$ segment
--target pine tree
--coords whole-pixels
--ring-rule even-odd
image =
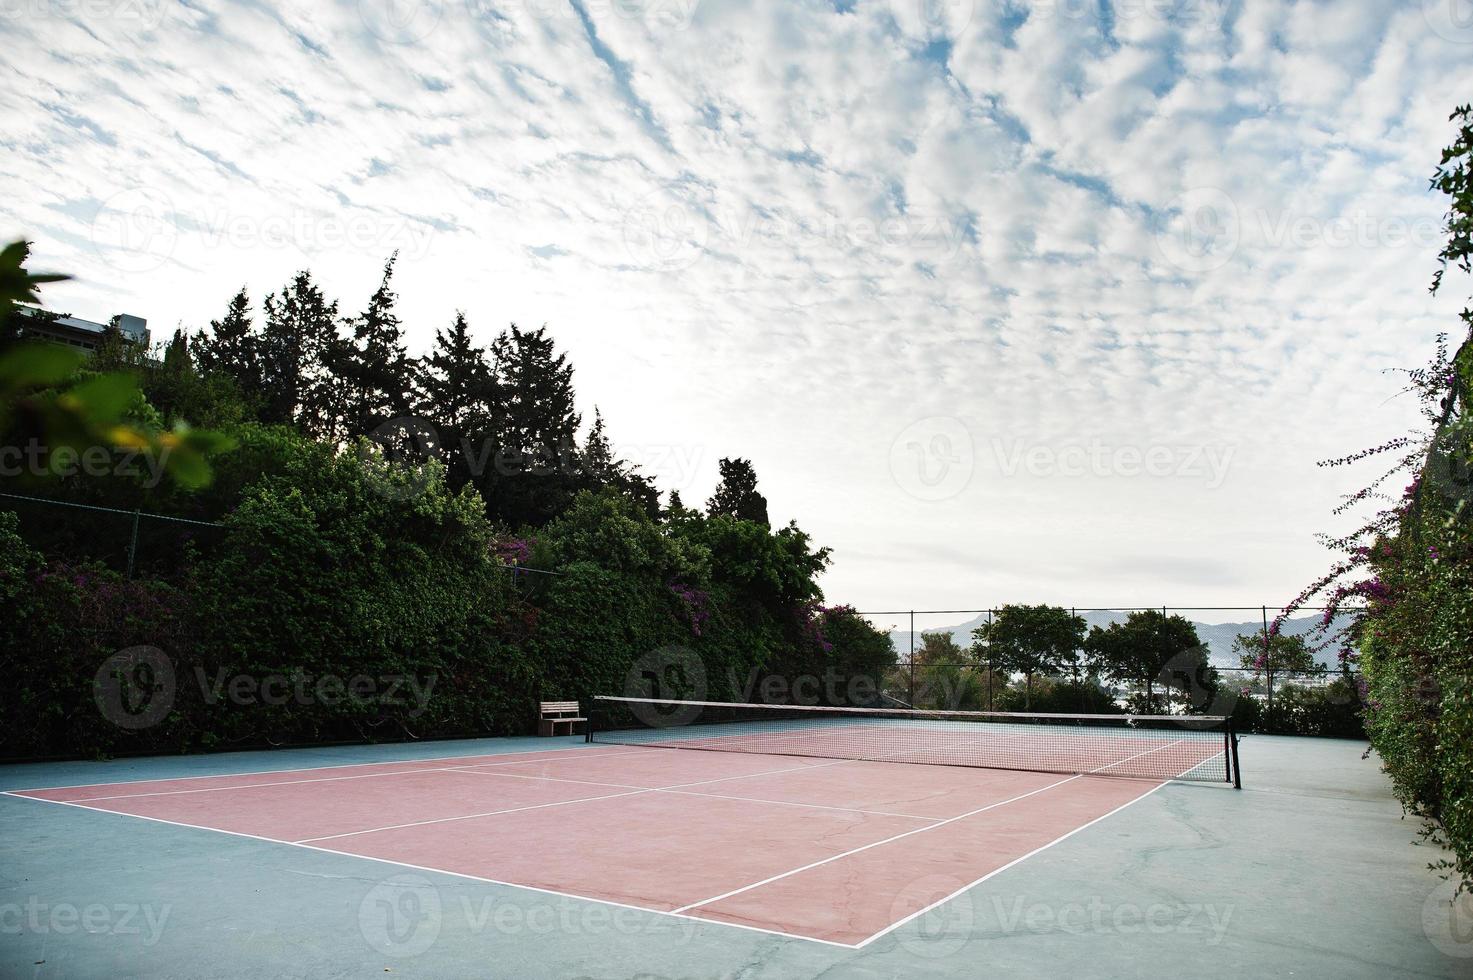
[[[493,456],[482,474],[481,489],[492,515],[510,523],[540,525],[564,510],[578,486],[576,435],[581,419],[576,409],[571,367],[544,328],[523,332],[514,323],[492,343],[491,356],[494,377],[504,411]]]
[[[769,526],[766,498],[757,491],[757,478],[750,460],[739,458],[722,458],[719,463],[720,481],[715,493],[707,503],[707,510],[710,516],[728,516]]]
[[[390,287],[397,255],[396,251],[385,264],[380,285],[370,298],[367,309],[359,316],[351,320],[352,338],[343,345],[341,360],[336,371],[344,384],[344,416],[340,428],[347,439],[366,435],[387,420],[408,414],[411,382],[411,364],[406,352],[401,325],[394,309],[398,296]]]
[[[458,489],[488,463],[486,458],[494,451],[501,409],[495,380],[484,349],[473,344],[464,312],[458,312],[448,332],[437,329],[434,348],[423,362],[419,377],[418,411],[435,425],[439,439],[437,453],[448,468],[451,485]]]
[[[146,372],[145,393],[149,403],[155,407],[167,422],[184,421],[196,422],[195,414],[201,395],[201,381],[195,365],[188,334],[182,329],[177,329],[165,346],[159,363]]]
[[[201,372],[205,374],[222,374],[233,380],[243,395],[254,397],[259,393],[262,381],[260,338],[254,334],[247,291],[243,286],[231,300],[224,318],[211,321],[209,329],[200,331],[193,345],[193,354]]]
[[[636,467],[617,457],[607,435],[601,413],[596,407],[594,421],[579,453],[580,467],[583,485],[590,489],[610,487],[633,500],[653,518],[660,517],[659,493],[653,484],[653,478],[641,475]]]
[[[604,486],[617,484],[624,475],[625,465],[614,456],[613,450],[606,433],[601,413],[596,406],[594,421],[580,453],[583,474],[592,486]]]
[[[303,270],[278,294],[268,294],[265,300],[265,326],[261,339],[262,421],[296,425],[303,433],[334,442],[340,436],[338,421],[344,416],[338,377],[343,344],[338,332],[337,303],[327,301],[307,270]]]

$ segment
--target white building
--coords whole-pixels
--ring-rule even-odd
[[[41,311],[28,307],[19,307],[18,312],[28,320],[22,331],[23,336],[44,339],[89,351],[98,348],[108,325],[70,316],[53,318],[45,315]],[[122,313],[116,318],[118,327],[125,338],[148,348],[151,339],[146,319]]]

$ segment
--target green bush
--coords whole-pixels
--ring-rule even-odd
[[[1244,695],[1237,698],[1232,711],[1233,724],[1241,732],[1349,738],[1364,738],[1366,734],[1362,723],[1358,694],[1352,681],[1340,678],[1323,687],[1312,687],[1288,683],[1276,683],[1272,708],[1265,699]]]

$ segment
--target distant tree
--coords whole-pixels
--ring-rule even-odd
[[[1113,680],[1134,684],[1145,692],[1144,711],[1156,711],[1155,689],[1157,684],[1190,693],[1194,688],[1209,685],[1213,681],[1205,647],[1191,622],[1178,615],[1167,616],[1160,611],[1146,610],[1131,612],[1125,621],[1091,629],[1084,645],[1092,667]]]
[[[1240,655],[1240,665],[1263,676],[1266,681],[1269,708],[1272,708],[1275,675],[1282,672],[1313,671],[1318,665],[1303,636],[1286,634],[1272,628],[1266,633],[1262,630],[1236,636],[1232,649]]]
[[[1077,670],[1079,650],[1084,646],[1086,622],[1061,607],[1045,605],[1004,605],[992,618],[973,631],[979,655],[991,668],[1025,675],[1025,707],[1031,707],[1033,679],[1038,675],[1055,675]]]
[[[964,650],[959,646],[950,632],[923,632],[920,636],[920,644],[914,653],[914,661],[919,666],[954,665],[966,663],[968,659]]]
[[[170,422],[198,419],[198,415],[191,411],[198,401],[201,383],[190,348],[189,338],[183,329],[176,329],[170,340],[165,343],[162,356],[157,364],[148,374],[144,383],[144,390],[149,402],[156,408],[164,419]]]
[[[601,413],[595,408],[594,422],[579,452],[582,488],[596,490],[603,487],[609,487],[632,499],[652,518],[660,516],[659,491],[654,487],[652,478],[639,473],[637,468],[618,458],[608,437]]]
[[[385,421],[409,414],[412,382],[411,362],[407,355],[400,321],[395,312],[397,297],[391,285],[397,252],[385,263],[381,281],[363,313],[347,322],[352,334],[343,345],[336,372],[347,387],[343,398],[345,414],[341,427],[345,437],[350,439],[371,433]]]
[[[494,452],[503,412],[495,378],[485,350],[473,342],[464,313],[458,311],[449,330],[437,330],[434,345],[429,356],[422,361],[419,376],[418,412],[436,426],[439,442],[436,452],[447,468],[447,480],[457,490],[489,464],[489,455]]]
[[[580,457],[584,473],[594,486],[603,486],[614,485],[623,474],[624,464],[616,458],[605,429],[605,425],[600,410],[595,406],[594,422],[580,452]]]
[[[343,346],[338,330],[337,303],[326,299],[307,271],[300,271],[279,293],[268,294],[264,301],[265,325],[261,338],[262,420],[271,423],[294,424],[305,434],[335,442],[341,434],[336,428],[344,413],[337,373]]]
[[[719,463],[720,480],[714,494],[707,503],[708,516],[729,516],[741,520],[746,520],[770,527],[766,498],[757,491],[757,477],[750,460],[741,458],[722,458]]]
[[[662,515],[669,519],[677,519],[692,513],[684,504],[678,489],[673,489],[669,492],[668,503]]]
[[[229,376],[243,396],[252,399],[259,395],[262,382],[261,339],[254,333],[247,290],[243,286],[232,299],[223,318],[211,321],[210,326],[196,337],[193,346],[194,357],[202,374]]]
[[[493,515],[512,525],[542,525],[568,506],[577,490],[577,433],[582,420],[575,407],[573,369],[544,328],[525,332],[512,323],[491,345],[491,363],[504,414],[493,457],[482,473],[481,491]]]

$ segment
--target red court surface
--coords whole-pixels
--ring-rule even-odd
[[[402,865],[845,946],[862,946],[926,909],[1157,789],[1161,782],[1125,778],[623,746],[576,749],[17,791],[10,795],[212,830]]]

